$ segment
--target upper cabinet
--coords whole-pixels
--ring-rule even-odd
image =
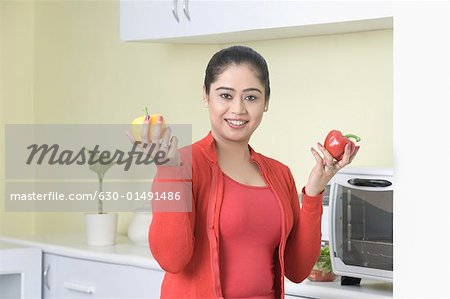
[[[364,1],[269,1],[247,0],[243,1],[203,0],[120,0],[120,15],[121,37],[122,41],[153,41],[191,43],[225,43],[301,36],[350,32],[392,28],[393,6],[390,2]]]

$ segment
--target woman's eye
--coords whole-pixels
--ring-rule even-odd
[[[253,101],[257,99],[255,96],[250,95],[246,97],[246,100],[251,101]]]
[[[225,99],[230,99],[233,97],[229,94],[222,94],[219,96]]]

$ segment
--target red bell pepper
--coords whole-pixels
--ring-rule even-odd
[[[327,150],[336,160],[340,161],[343,157],[346,145],[349,144],[350,148],[350,157],[356,151],[356,147],[354,142],[348,138],[353,138],[357,143],[361,140],[358,136],[351,134],[344,135],[338,130],[333,130],[328,133],[325,139],[324,145]]]

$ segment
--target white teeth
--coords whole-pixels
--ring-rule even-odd
[[[237,120],[227,120],[227,122],[231,123],[233,125],[237,126],[241,126],[245,124],[246,122],[247,124],[247,121]]]

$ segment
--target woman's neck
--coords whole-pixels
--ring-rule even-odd
[[[212,133],[213,137],[214,137],[217,154],[217,156],[219,163],[223,161],[232,162],[245,162],[249,161],[250,157],[250,153],[248,145],[248,141],[237,142],[225,140],[213,132]]]

